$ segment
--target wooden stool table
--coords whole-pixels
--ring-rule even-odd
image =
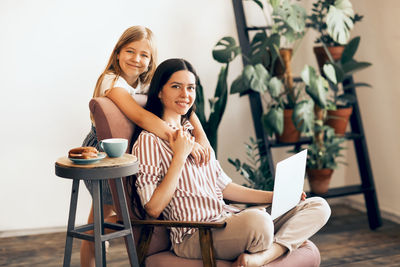
[[[89,164],[75,164],[66,157],[62,157],[57,160],[55,164],[55,172],[57,176],[65,178],[73,179],[66,241],[63,266],[70,266],[73,238],[77,238],[91,241],[95,243],[95,258],[96,266],[106,266],[105,241],[120,237],[124,237],[126,241],[128,249],[128,255],[132,266],[139,266],[136,251],[133,234],[128,211],[127,204],[122,181],[122,177],[133,175],[138,172],[138,162],[135,156],[129,154],[125,154],[121,157],[117,158],[104,158],[97,162]],[[80,180],[92,180],[93,186],[93,203],[94,223],[84,225],[79,227],[75,227],[75,222],[79,185]],[[102,189],[101,180],[115,179],[117,192],[120,205],[123,224],[104,222],[102,196]],[[105,227],[116,231],[108,234],[104,234]],[[94,230],[94,235],[83,233],[89,230]]]

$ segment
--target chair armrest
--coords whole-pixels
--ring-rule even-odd
[[[224,199],[224,202],[227,204],[241,204],[249,206],[257,206],[270,204],[272,203],[254,203],[242,202],[230,200]]]
[[[226,226],[226,222],[210,222],[188,221],[181,221],[159,220],[131,220],[132,224],[132,225],[139,226],[156,226],[177,227],[198,228],[200,229],[203,228],[223,228]]]

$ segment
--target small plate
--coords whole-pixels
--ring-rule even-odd
[[[83,159],[69,158],[70,160],[76,164],[90,164],[95,163],[102,159],[106,157],[106,154],[104,153],[98,153],[98,157],[97,158]]]

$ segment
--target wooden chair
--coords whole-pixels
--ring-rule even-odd
[[[130,215],[136,244],[138,259],[141,266],[153,267],[172,266],[183,266],[190,267],[211,266],[226,267],[231,266],[231,262],[220,260],[214,258],[211,229],[225,227],[225,222],[212,223],[157,220],[140,220],[132,211],[134,201],[127,201],[130,208]],[[130,142],[135,126],[118,108],[111,100],[105,97],[99,97],[91,100],[89,106],[94,118],[98,139],[101,140],[108,138],[125,138],[129,140],[128,153],[132,145]],[[167,228],[172,227],[190,227],[198,229],[202,255],[202,260],[196,259],[187,259],[176,256],[170,249],[171,245]],[[319,266],[320,262],[320,255],[318,249],[311,241],[307,241],[303,246],[286,256],[283,256],[269,264],[264,266],[273,267],[291,266],[304,267]],[[110,180],[110,186],[112,193],[118,219],[121,219],[114,181]],[[139,104],[144,105],[147,97],[138,94],[135,99]],[[129,186],[127,186],[127,178],[124,178],[124,187],[129,197]]]

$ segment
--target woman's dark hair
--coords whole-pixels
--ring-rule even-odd
[[[177,58],[172,58],[164,61],[156,68],[155,72],[150,84],[147,101],[144,108],[159,117],[162,118],[164,112],[164,108],[162,103],[159,97],[159,94],[165,85],[174,73],[182,70],[186,70],[194,74],[197,86],[199,83],[199,79],[192,65],[187,61],[183,59]],[[130,179],[131,194],[130,195],[132,211],[138,216],[143,217],[145,213],[140,203],[140,199],[135,188],[136,176]],[[143,128],[136,126],[135,131],[132,137],[131,144],[133,145],[139,136]],[[182,116],[182,120],[188,120],[194,111],[196,106],[193,105],[186,114]],[[139,211],[140,214],[136,213]],[[137,211],[134,207],[136,207]]]

